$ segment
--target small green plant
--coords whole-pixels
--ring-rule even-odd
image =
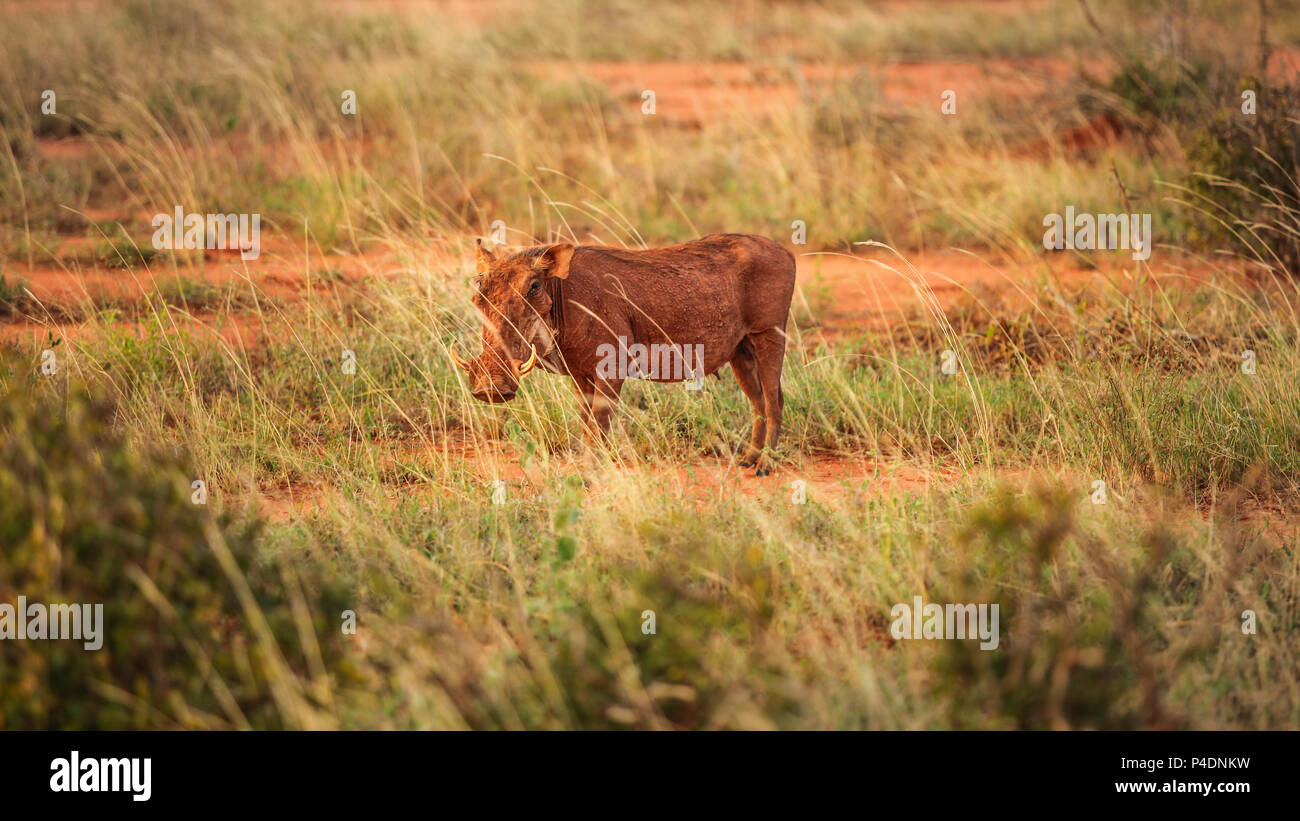
[[[98,265],[108,268],[118,268],[127,269],[145,266],[157,255],[157,251],[149,244],[140,244],[125,240],[104,240],[96,245],[94,253],[94,262]]]
[[[31,299],[27,291],[27,282],[19,277],[11,280],[4,274],[0,272],[0,316],[10,316],[21,313],[29,306]]]

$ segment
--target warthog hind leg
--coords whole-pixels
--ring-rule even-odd
[[[774,327],[751,335],[746,339],[753,345],[753,355],[757,365],[757,373],[763,396],[763,414],[765,421],[765,436],[762,453],[756,463],[756,475],[763,476],[771,473],[773,459],[781,432],[784,401],[781,385],[781,378],[786,340],[782,329]]]
[[[746,339],[741,342],[730,362],[734,373],[742,391],[749,400],[753,408],[753,419],[751,437],[738,463],[741,467],[753,467],[760,458],[765,437],[766,425],[762,387],[759,378],[757,361],[753,355],[751,343]]]

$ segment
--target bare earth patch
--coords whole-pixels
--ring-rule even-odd
[[[582,75],[597,80],[632,111],[640,113],[645,90],[655,92],[655,115],[677,124],[699,127],[728,119],[742,120],[791,114],[800,104],[826,96],[832,85],[857,79],[874,88],[882,101],[891,106],[939,109],[944,92],[951,90],[962,104],[993,98],[1007,99],[1034,95],[1063,86],[1081,67],[1069,60],[1032,58],[1019,60],[943,61],[869,64],[772,62],[768,64],[717,62],[542,62],[527,65],[538,76],[554,81]],[[1082,68],[1102,76],[1109,70],[1107,60],[1088,60]]]

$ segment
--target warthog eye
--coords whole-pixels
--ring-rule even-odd
[[[528,292],[527,292],[529,296],[533,296],[540,292],[541,284],[540,280],[533,280],[529,287]]]

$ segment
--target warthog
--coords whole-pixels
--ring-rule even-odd
[[[452,359],[468,373],[475,399],[500,403],[514,398],[520,378],[539,365],[549,372],[570,375],[581,398],[584,430],[590,438],[606,434],[625,378],[639,376],[663,383],[710,376],[728,362],[754,410],[753,432],[739,464],[767,476],[781,429],[783,406],[781,378],[785,348],[785,327],[795,283],[795,262],[788,250],[763,237],[740,234],[718,234],[670,247],[642,251],[561,243],[494,255],[478,244],[475,305],[484,317],[481,354],[468,362],[452,351]],[[668,346],[683,353],[684,365],[666,367],[644,366]],[[631,374],[610,366],[611,352],[618,349],[620,361],[638,363]]]

